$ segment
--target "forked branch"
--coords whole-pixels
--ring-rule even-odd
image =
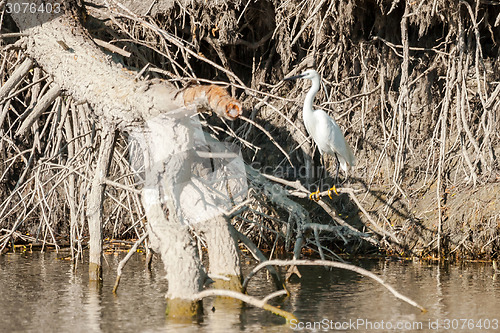
[[[267,304],[267,301],[272,298],[277,296],[286,295],[287,293],[284,289],[273,293],[260,300],[248,295],[239,292],[227,290],[219,289],[208,289],[210,290],[205,290],[195,295],[194,296],[194,300],[199,300],[211,296],[219,296],[235,298],[244,302],[268,311],[269,311],[286,319],[288,322],[296,318],[292,313],[283,310],[269,304]]]

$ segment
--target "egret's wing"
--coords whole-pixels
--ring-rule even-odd
[[[322,144],[317,143],[321,150],[326,153],[331,155],[336,154],[344,170],[347,170],[347,166],[352,167],[355,163],[355,158],[353,150],[347,142],[340,127],[338,125],[328,114],[321,110],[315,111],[317,127],[317,132],[319,132],[319,140],[321,140]]]

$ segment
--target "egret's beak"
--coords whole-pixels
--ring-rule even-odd
[[[303,72],[302,74],[297,75],[290,77],[282,79],[285,81],[299,79],[304,77],[305,75]]]

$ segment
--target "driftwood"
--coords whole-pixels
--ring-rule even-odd
[[[395,297],[404,301],[413,306],[419,308],[423,313],[428,311],[423,307],[414,301],[396,291],[395,289],[386,283],[378,276],[362,268],[344,263],[321,260],[316,260],[312,261],[306,260],[269,260],[269,261],[261,263],[254,268],[248,275],[243,283],[244,290],[245,290],[251,278],[261,269],[266,266],[271,265],[287,266],[291,265],[298,266],[302,265],[305,266],[325,266],[344,269],[353,271],[357,273],[371,278],[382,285],[392,293]]]
[[[112,291],[115,295],[117,292],[118,288],[121,278],[123,268],[126,264],[128,261],[136,251],[138,247],[146,238],[148,236],[145,232],[134,244],[127,254],[120,262],[117,268],[117,275],[114,286]]]
[[[210,289],[202,291],[194,296],[195,299],[202,299],[206,297],[215,296],[231,297],[240,300],[249,304],[263,309],[269,311],[286,319],[288,322],[296,318],[293,314],[271,305],[267,303],[270,299],[279,296],[288,294],[285,290],[281,290],[273,293],[265,297],[261,301],[255,298],[245,294],[229,290],[215,289]]]

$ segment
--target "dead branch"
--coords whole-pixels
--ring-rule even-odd
[[[270,260],[256,266],[247,276],[242,284],[246,288],[250,280],[259,270],[268,265],[291,266],[289,265],[300,266],[326,266],[353,271],[361,275],[369,277],[379,283],[391,292],[396,298],[400,299],[413,306],[419,308],[423,312],[427,312],[427,310],[416,302],[401,294],[375,274],[372,273],[362,268],[352,265],[344,263],[321,260],[316,260],[312,261],[306,260]]]
[[[11,92],[21,81],[26,75],[33,66],[33,61],[28,56],[21,65],[17,66],[12,74],[6,82],[1,86],[0,91],[0,98],[1,104],[5,103],[4,98],[8,96]]]
[[[233,228],[237,234],[238,238],[247,248],[254,257],[256,259],[260,261],[260,262],[264,262],[268,260],[265,256],[260,250],[250,239],[240,232]],[[272,266],[266,266],[268,270],[271,275],[277,289],[280,290],[286,290],[289,295],[289,292],[284,283],[281,279],[276,269]],[[243,288],[242,291],[244,293],[247,291]]]
[[[242,116],[240,118],[251,124],[256,127],[264,133],[271,141],[284,155],[287,159],[289,161],[290,165],[293,165],[289,155],[286,152],[276,141],[269,132],[264,129],[263,127],[252,120]]]
[[[90,247],[89,258],[89,279],[92,281],[102,281],[102,252],[103,230],[103,206],[105,186],[105,178],[108,174],[113,154],[115,142],[115,126],[111,124],[107,124],[101,133],[102,140],[91,186],[86,212],[88,219],[89,230],[90,238],[89,243]]]
[[[378,245],[378,242],[370,236],[364,233],[359,232],[359,231],[338,217],[336,213],[326,202],[321,199],[321,196],[329,196],[328,191],[324,191],[319,193],[320,199],[316,203],[322,207],[335,222],[349,230],[351,234],[356,235],[374,245]],[[271,175],[263,174],[263,176],[271,180],[296,189],[296,191],[289,191],[290,194],[300,198],[308,198],[310,194],[304,186],[298,181],[291,182],[282,179]],[[337,192],[342,193],[349,193],[352,197],[354,194],[354,190],[347,188],[337,188]],[[376,225],[368,214],[360,204],[356,198],[355,202],[358,206],[372,223],[372,224]],[[378,230],[384,230],[379,227]]]
[[[148,235],[147,233],[144,233],[134,244],[125,257],[120,262],[117,268],[117,275],[114,286],[112,291],[115,295],[116,294],[120,281],[122,273],[123,268],[126,264],[128,261],[136,251],[139,245],[142,244]]]
[[[211,296],[218,296],[229,297],[237,299],[259,308],[269,311],[273,313],[286,319],[288,322],[296,318],[293,314],[271,305],[267,304],[267,302],[270,298],[288,294],[285,290],[278,291],[271,294],[260,300],[245,294],[229,290],[215,289],[211,289],[207,290],[204,290],[193,296],[193,300],[199,300]]]
[[[40,99],[32,110],[26,110],[27,117],[17,131],[16,130],[15,136],[19,136],[24,135],[27,129],[31,127],[31,126],[40,116],[47,108],[51,106],[54,101],[61,93],[61,89],[58,84],[54,84],[44,96],[40,98]]]

